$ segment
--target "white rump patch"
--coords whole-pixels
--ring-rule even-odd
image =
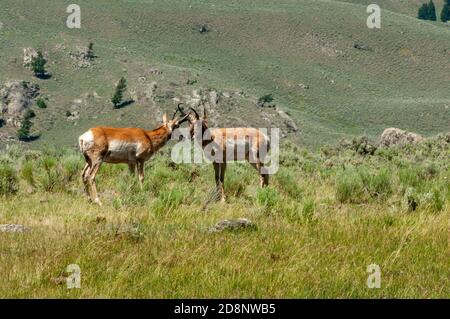
[[[91,148],[94,143],[94,136],[91,130],[88,130],[88,131],[82,134],[79,138],[79,147],[81,152],[84,152],[90,148]]]

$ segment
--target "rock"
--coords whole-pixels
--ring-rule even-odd
[[[296,124],[288,114],[282,110],[278,108],[276,108],[276,110],[279,115],[284,121],[285,124],[288,129],[289,132],[296,132],[298,131],[298,127]]]
[[[68,115],[67,120],[72,121],[78,120],[80,116],[80,112],[78,111],[69,111],[70,115]]]
[[[21,233],[29,231],[30,229],[24,226],[25,225],[15,224],[1,224],[0,227],[0,232],[9,233]]]
[[[70,52],[69,55],[73,61],[73,66],[76,68],[86,68],[90,66],[93,59],[93,55],[89,52],[89,48],[87,47],[82,47],[78,46],[75,50]]]
[[[217,93],[218,92],[213,90],[209,92],[209,100],[211,107],[217,107],[217,105],[219,101],[219,94]]]
[[[299,83],[297,86],[302,89],[309,89],[309,85],[306,85],[302,83]]]
[[[30,83],[26,81],[21,81],[16,80],[12,81],[6,82],[0,90],[0,113],[5,113],[9,115],[18,116],[27,108],[31,106],[33,101],[32,100],[39,95],[39,87]]]
[[[353,47],[359,50],[370,51],[372,50],[367,46],[368,45],[357,43],[355,43]]]
[[[152,67],[149,69],[149,73],[152,74],[157,75],[161,75],[163,72],[156,68]]]
[[[30,67],[31,65],[32,59],[38,55],[36,50],[33,48],[24,48],[23,51],[23,66],[26,67]]]
[[[380,146],[385,147],[390,147],[400,145],[411,144],[415,144],[425,139],[420,135],[415,133],[409,132],[396,128],[386,128],[383,132],[380,138]]]
[[[220,221],[210,229],[210,232],[220,232],[226,230],[230,230],[232,231],[248,229],[252,230],[256,229],[256,225],[254,223],[247,219],[243,218],[242,218],[237,219],[225,220]]]

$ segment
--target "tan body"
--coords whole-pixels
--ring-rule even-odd
[[[179,121],[175,120],[168,121],[164,114],[164,124],[158,128],[150,131],[139,128],[124,128],[102,127],[95,127],[90,129],[79,137],[79,148],[86,160],[86,164],[82,172],[82,177],[87,195],[96,203],[100,204],[96,187],[95,178],[98,171],[102,163],[124,163],[129,165],[130,172],[134,174],[137,167],[140,182],[143,183],[144,179],[144,163],[163,146],[167,143],[171,136],[172,130],[177,127],[183,120]]]
[[[244,160],[248,161],[258,172],[260,176],[260,183],[261,187],[267,186],[269,182],[269,175],[261,171],[264,166],[265,156],[269,150],[270,143],[269,139],[261,130],[254,128],[208,128],[205,119],[205,114],[202,120],[200,120],[198,114],[192,109],[196,115],[190,115],[189,119],[191,127],[191,135],[196,135],[195,131],[195,123],[201,121],[202,134],[207,131],[206,138],[202,139],[201,144],[203,149],[210,148],[214,149],[213,163],[215,174],[216,187],[221,201],[225,201],[224,180],[226,167],[228,162]],[[245,150],[242,158],[236,158],[238,145]],[[265,152],[261,151],[264,146]],[[221,159],[218,162],[217,158]]]

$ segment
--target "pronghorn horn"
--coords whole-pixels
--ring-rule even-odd
[[[189,108],[195,113],[197,121],[198,120],[200,119],[200,118],[198,114],[195,109],[194,109],[191,107]]]
[[[178,119],[178,124],[180,124],[184,122],[188,119],[189,115],[190,114],[185,114],[179,121]]]
[[[176,115],[179,110],[177,109],[173,115],[172,118],[173,121]]]
[[[183,105],[183,103],[179,103],[177,107],[177,108],[182,115],[186,115],[185,114],[182,108],[181,109],[181,105]]]

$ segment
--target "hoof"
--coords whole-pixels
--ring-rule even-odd
[[[98,205],[101,206],[102,206],[102,204],[100,200],[98,199],[100,198],[95,198],[97,199],[94,199],[93,203]]]

